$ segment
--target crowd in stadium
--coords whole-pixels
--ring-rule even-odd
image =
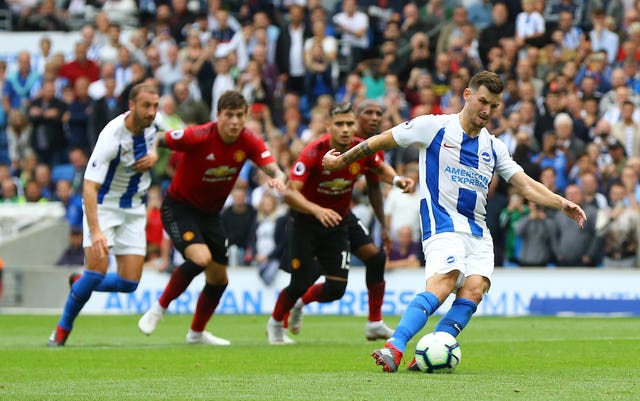
[[[336,101],[349,101],[355,106],[369,98],[383,105],[380,132],[421,114],[458,113],[463,105],[462,93],[472,75],[484,68],[499,74],[506,86],[503,101],[488,129],[503,141],[526,173],[583,207],[589,219],[581,230],[567,216],[529,204],[497,178],[492,183],[486,218],[494,240],[497,266],[578,266],[637,267],[640,221],[640,2],[629,0],[528,0],[492,1],[308,0],[208,0],[134,0],[0,1],[0,10],[7,10],[13,31],[42,31],[38,54],[24,51],[0,61],[2,100],[0,107],[0,202],[11,203],[61,201],[66,206],[73,245],[60,264],[82,264],[81,242],[77,241],[82,221],[82,177],[88,158],[105,123],[127,110],[129,90],[140,82],[154,83],[162,94],[156,124],[166,131],[215,120],[217,99],[228,89],[239,90],[250,105],[246,127],[262,135],[283,171],[288,172],[303,146],[325,133],[329,107]],[[261,266],[264,280],[282,250],[282,220],[287,210],[280,196],[263,185],[268,177],[247,163],[222,215],[229,235],[231,264]],[[387,185],[385,189],[385,212],[394,246],[387,268],[420,266],[419,194],[401,194]],[[160,149],[148,198],[148,264],[163,271],[175,264],[168,259],[171,245],[163,233],[159,207],[179,159],[167,149]],[[386,153],[386,160],[402,175],[417,177],[417,149],[410,148]],[[354,194],[354,210],[379,239],[379,227],[366,200],[364,180]],[[44,31],[80,31],[72,55],[51,51],[57,46]]]

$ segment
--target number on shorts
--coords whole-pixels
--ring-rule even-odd
[[[342,251],[341,254],[342,258],[341,265],[341,269],[348,270],[350,266],[350,252],[348,251]]]

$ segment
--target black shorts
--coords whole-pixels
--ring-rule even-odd
[[[178,201],[166,196],[163,202],[161,209],[161,215],[164,228],[169,235],[176,249],[184,256],[184,251],[186,247],[192,244],[206,244],[212,255],[212,259],[219,264],[228,265],[227,244],[226,233],[222,224],[219,214],[213,214],[204,212],[187,203]]]
[[[286,261],[291,269],[292,274],[314,274],[318,275],[322,274],[339,277],[347,278],[350,265],[350,253],[348,227],[345,223],[331,228],[325,227],[311,218],[301,216],[297,213],[293,213],[289,224],[288,235],[290,260]]]
[[[368,229],[361,220],[357,218],[355,214],[350,210],[349,213],[342,222],[348,226],[348,232],[351,252],[353,253],[361,247],[368,244],[373,243],[373,241],[371,237]]]

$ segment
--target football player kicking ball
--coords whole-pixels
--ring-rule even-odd
[[[581,227],[586,219],[585,213],[579,206],[556,194],[528,176],[511,158],[505,145],[485,128],[499,105],[503,90],[503,83],[494,72],[482,71],[473,76],[463,94],[465,103],[461,113],[452,115],[425,115],[406,122],[369,139],[345,152],[339,149],[327,151],[323,159],[323,166],[329,171],[340,171],[360,159],[369,157],[379,151],[417,143],[420,149],[419,160],[419,176],[421,199],[420,217],[423,235],[423,248],[426,259],[426,290],[416,295],[408,307],[393,335],[382,348],[374,351],[372,356],[385,372],[396,372],[409,340],[425,326],[428,318],[452,292],[457,296],[451,308],[443,317],[433,331],[446,331],[456,337],[470,320],[483,296],[489,289],[494,266],[494,258],[492,240],[485,221],[488,186],[495,172],[512,185],[526,198],[539,205],[561,210]],[[415,363],[410,363],[409,368],[414,371]]]
[[[292,168],[284,201],[292,208],[288,233],[291,276],[289,285],[281,291],[266,328],[269,344],[286,344],[294,342],[284,333],[283,320],[298,298],[305,294],[305,302],[330,302],[341,298],[346,288],[350,261],[349,224],[348,219],[353,186],[360,176],[370,170],[380,175],[381,179],[408,191],[416,184],[411,179],[397,176],[394,170],[376,155],[371,155],[350,165],[348,169],[332,173],[323,169],[321,163],[322,157],[331,147],[345,151],[363,140],[354,137],[356,120],[354,112],[350,103],[337,103],[331,107],[327,134],[306,146]],[[322,273],[326,276],[324,283],[312,286]],[[312,291],[305,293],[311,286]]]
[[[217,121],[166,133],[158,140],[158,144],[183,153],[161,208],[163,224],[175,246],[185,258],[185,262],[174,270],[159,300],[139,319],[138,326],[141,332],[150,336],[172,301],[182,294],[196,276],[204,271],[205,285],[199,296],[190,329],[186,336],[186,343],[191,344],[230,345],[230,341],[215,336],[204,329],[214,312],[228,283],[226,235],[219,215],[244,163],[250,159],[270,177],[268,186],[284,192],[286,177],[260,137],[244,128],[247,112],[247,104],[241,93],[227,90],[219,99]]]
[[[158,107],[159,97],[157,89],[151,85],[139,84],[132,89],[129,96],[129,112],[117,117],[107,124],[100,134],[85,171],[83,187],[83,246],[85,251],[86,271],[73,282],[61,317],[48,342],[48,346],[63,346],[81,309],[89,299],[93,291],[108,292],[134,292],[141,276],[146,250],[146,213],[144,201],[151,179],[149,171],[157,160],[157,156],[153,150],[156,128],[153,124]],[[110,248],[115,257],[117,264],[117,273],[107,273]]]
[[[368,320],[365,326],[365,336],[368,340],[387,339],[393,334],[393,330],[386,326],[382,319],[382,308],[385,289],[384,275],[386,259],[386,254],[374,244],[368,230],[351,210],[345,220],[348,228],[350,251],[364,263],[366,268],[366,274],[365,279],[368,292]],[[378,133],[382,122],[383,109],[379,103],[373,100],[364,100],[358,106],[356,112],[357,129],[355,135],[359,138],[366,139]],[[385,220],[379,175],[369,171],[364,174],[367,182],[367,194],[375,214],[381,225],[383,243],[388,246],[390,242]],[[303,307],[317,297],[316,293],[323,284],[319,283],[313,285],[296,303],[290,312],[288,320],[288,328],[293,334],[297,334],[301,331]],[[384,160],[384,151],[378,153],[379,159]]]

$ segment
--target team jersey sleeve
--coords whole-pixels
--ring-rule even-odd
[[[169,149],[180,151],[185,151],[199,146],[208,139],[213,123],[208,123],[202,125],[189,127],[184,129],[179,130],[167,131],[165,134],[165,140]]]
[[[422,115],[398,125],[392,128],[392,135],[399,146],[405,148],[413,143],[417,143],[428,147],[431,142],[437,133],[443,126],[443,122],[441,116],[431,115]]]
[[[114,124],[109,123],[103,130],[99,136],[94,149],[90,157],[85,171],[84,178],[91,181],[101,184],[103,183],[107,174],[111,161],[115,159],[119,153],[119,142],[113,132]]]
[[[303,182],[307,180],[312,169],[314,164],[313,162],[314,158],[311,158],[307,147],[300,155],[296,161],[291,169],[289,179],[295,181],[301,181]]]
[[[514,174],[518,172],[523,171],[522,167],[517,164],[512,158],[508,151],[506,145],[500,140],[493,136],[492,141],[493,149],[495,153],[496,164],[495,169],[498,174],[506,181],[508,182]]]
[[[275,157],[273,155],[269,150],[263,140],[256,135],[251,133],[250,132],[248,136],[249,140],[249,144],[251,148],[250,155],[250,159],[258,166],[263,166],[276,161]]]

